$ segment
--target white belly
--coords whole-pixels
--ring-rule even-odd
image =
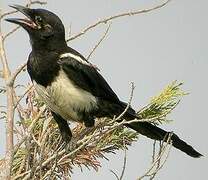
[[[39,96],[46,104],[50,109],[64,118],[65,120],[82,121],[79,112],[89,112],[93,109],[97,108],[97,102],[95,97],[88,92],[75,86],[70,80],[64,72],[62,69],[59,73],[59,74],[52,84],[46,88],[44,86],[37,84],[34,80],[33,83],[37,92]]]

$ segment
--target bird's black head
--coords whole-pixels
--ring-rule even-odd
[[[5,20],[19,25],[23,27],[29,34],[31,42],[33,48],[37,46],[38,49],[38,47],[43,48],[40,46],[44,46],[44,48],[54,48],[51,46],[57,47],[59,43],[60,44],[65,44],[65,30],[63,25],[61,21],[58,16],[51,12],[47,10],[43,9],[32,9],[18,5],[12,5],[11,7],[22,13],[27,17],[23,19],[17,18],[10,18]]]

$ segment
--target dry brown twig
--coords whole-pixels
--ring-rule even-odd
[[[117,180],[122,180],[123,179],[126,168],[127,158],[127,151],[126,153],[127,149],[125,148],[124,149],[124,154],[123,165],[122,169],[121,174],[119,177],[118,174],[112,170],[109,171],[112,172],[115,176]],[[124,146],[125,147],[125,140],[123,140]]]
[[[94,46],[89,54],[86,59],[89,61],[90,58],[95,51],[103,41],[106,37],[110,29],[111,25],[111,23],[110,23],[107,28],[105,32],[101,38],[95,46]]]
[[[118,180],[122,180],[123,179],[126,168],[127,158],[127,150],[128,149],[124,148],[124,154],[123,165],[122,169],[121,174],[119,177],[118,174],[112,170],[110,170],[111,174],[112,172],[113,174],[116,178]],[[123,140],[124,145],[125,147],[125,140]]]
[[[137,180],[141,180],[146,177],[150,177],[150,179],[153,179],[159,170],[163,167],[166,162],[168,157],[169,157],[170,150],[172,146],[171,141],[171,139],[172,133],[170,133],[163,138],[166,139],[167,137],[167,141],[165,144],[164,140],[163,140],[161,145],[159,151],[158,155],[154,159],[150,167],[141,177],[137,178]],[[166,152],[166,157],[165,155]],[[164,161],[163,159],[164,157]],[[161,162],[162,160],[162,164]]]
[[[3,36],[3,41],[5,41],[8,37],[16,32],[20,27],[21,26],[17,26],[11,30]]]
[[[109,171],[115,176],[116,180],[119,180],[119,177],[117,173],[112,170]]]
[[[132,99],[133,99],[133,95],[135,87],[134,83],[132,81],[131,83],[131,90],[129,99],[126,107],[122,113],[117,117],[116,116],[115,121],[117,121],[121,119],[127,111],[131,105]]]
[[[21,101],[33,87],[33,84],[30,84],[25,91],[16,101],[14,105],[14,109],[16,109],[16,108],[19,104]]]
[[[14,82],[15,82],[16,78],[17,77],[20,72],[21,74],[21,70],[22,71],[25,69],[26,65],[26,63],[23,64],[18,67],[17,68],[15,71],[10,77],[7,83],[9,85],[13,86]]]
[[[47,4],[47,1],[42,1],[34,0],[36,1],[28,0],[28,3],[24,6],[29,7],[32,5],[37,4],[43,5]],[[18,10],[12,10],[14,11],[5,12],[1,14],[0,15],[0,20],[6,17],[7,16],[11,15],[18,12],[16,11]]]
[[[127,150],[125,147],[124,151],[124,156],[123,165],[121,173],[119,180],[122,180],[123,179],[126,168],[127,158]],[[125,146],[125,142],[123,139],[124,146]]]
[[[171,1],[172,0],[168,0],[163,3],[159,5],[155,6],[154,7],[145,9],[132,11],[131,9],[129,12],[127,12],[115,15],[99,20],[96,22],[92,24],[91,24],[85,28],[80,32],[72,36],[67,39],[67,42],[75,39],[83,35],[87,32],[93,29],[99,25],[108,23],[110,21],[120,18],[128,16],[131,16],[140,14],[150,12],[163,7]]]
[[[13,144],[13,119],[14,115],[13,104],[13,87],[8,84],[7,83],[9,79],[11,74],[7,59],[4,47],[3,37],[1,27],[1,23],[0,26],[0,57],[3,68],[3,78],[5,82],[6,86],[7,107],[7,114],[6,133],[6,150],[4,168],[3,166],[2,171],[0,175],[1,176],[5,177],[5,179],[9,179],[10,177],[11,168],[12,164]]]

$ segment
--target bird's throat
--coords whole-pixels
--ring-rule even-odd
[[[48,38],[36,39],[32,37],[30,37],[30,42],[33,52],[60,52],[65,51],[63,50],[67,48],[67,45],[65,39],[61,38],[49,37]]]

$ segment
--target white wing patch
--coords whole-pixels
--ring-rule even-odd
[[[94,68],[95,68],[95,69],[100,71],[100,70],[96,65],[92,64],[81,57],[77,55],[70,53],[63,53],[65,54],[61,54],[59,58],[61,59],[64,58],[70,57],[85,65],[90,66]]]
[[[45,87],[36,83],[35,81],[33,82],[36,90],[39,96],[46,104],[53,111],[62,116],[65,120],[82,121],[81,116],[78,112],[88,112],[93,109],[97,108],[97,102],[96,97],[93,96],[93,95],[86,91],[78,87],[71,81],[70,80],[64,72],[63,70],[60,70],[59,74],[51,85],[45,88]]]
[[[84,59],[77,55],[70,53],[65,53],[60,55],[60,59],[70,57],[76,60],[81,63],[86,65],[91,66],[91,63],[88,62]]]

